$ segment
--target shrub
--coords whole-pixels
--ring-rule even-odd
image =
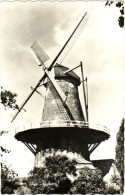
[[[82,194],[80,193],[84,194],[97,193],[101,194],[99,193],[104,193],[105,191],[105,182],[103,180],[102,174],[100,170],[98,169],[93,169],[93,170],[87,167],[83,168],[80,172],[80,175],[79,176],[74,182],[72,185],[71,190],[70,188],[70,193],[75,194]]]

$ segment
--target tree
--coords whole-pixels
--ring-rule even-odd
[[[64,193],[68,193],[69,190],[72,184],[71,185],[71,180],[69,179],[69,175],[73,177],[74,176],[76,176],[76,168],[75,166],[76,162],[74,161],[69,160],[68,157],[59,155],[55,156],[46,157],[44,164],[44,167],[40,168],[34,168],[34,170],[30,172],[29,176],[26,182],[29,188],[31,189],[32,193],[39,194],[46,194],[51,193],[55,194]]]
[[[3,155],[3,153],[9,153],[10,151],[11,150],[5,149],[2,145],[1,148],[1,158]],[[0,136],[1,136],[6,133],[9,133],[7,131],[3,130],[4,131],[0,131]]]
[[[108,178],[108,182],[106,184],[107,194],[120,194],[120,185],[121,179],[120,181],[120,176],[114,163],[113,162],[111,169],[112,167],[112,172],[110,173],[110,177]]]
[[[14,189],[14,194],[31,194],[31,190],[28,188],[26,188],[28,187],[23,184],[24,185],[20,186],[15,190]]]
[[[116,147],[116,151],[115,164],[119,173],[121,177],[121,189],[122,193],[124,189],[123,190],[124,186],[124,119],[122,119],[121,124],[119,130],[117,134],[116,141],[117,142]]]
[[[70,190],[70,193],[75,194],[89,194],[94,193],[94,194],[98,193],[96,194],[104,193],[106,189],[105,188],[105,182],[103,180],[102,174],[100,170],[98,169],[91,169],[87,167],[83,168],[80,172],[80,174],[78,178],[74,181]]]
[[[10,108],[14,110],[17,109],[19,109],[18,105],[16,103],[16,99],[15,99],[17,96],[17,94],[12,92],[8,90],[3,90],[3,87],[1,87],[2,91],[1,89],[1,104],[6,108]]]
[[[17,180],[18,182],[17,175],[15,172],[16,171],[14,171],[8,167],[3,163],[1,163],[1,190],[2,194],[8,194],[6,193],[11,194],[13,194],[15,189],[19,188],[18,187]]]
[[[1,190],[2,194],[7,194],[7,193],[11,194],[9,193],[13,194],[15,189],[19,188],[18,187],[18,182],[17,184],[18,178],[17,179],[18,174],[16,172],[11,169],[10,170],[10,166],[8,167],[5,163],[1,163]],[[2,157],[4,153],[10,153],[11,151],[1,146],[1,157]],[[1,135],[2,135],[4,131],[2,131]]]
[[[125,27],[124,26],[124,0],[123,2],[121,1],[117,2],[116,3],[116,7],[119,8],[120,14],[121,14],[118,19],[118,23],[121,28]],[[110,5],[114,2],[112,1],[107,1],[105,5],[111,6]]]
[[[80,169],[81,170],[76,169],[76,161],[72,160],[65,156],[57,155],[58,156],[54,156],[46,157],[43,167],[39,168],[34,168],[30,173],[28,178],[24,181],[33,194],[77,194],[100,193],[104,193],[108,191],[106,191],[105,182],[103,181],[102,172],[98,169],[91,169],[87,167]]]
[[[17,182],[18,178],[17,180],[17,174],[4,163],[1,163],[1,192],[4,194],[13,194],[15,189],[17,189],[18,185]],[[4,109],[9,108],[14,109],[12,110],[18,109],[18,104],[17,106],[16,101],[15,97],[17,96],[16,94],[11,92],[12,91],[4,90],[3,91],[3,87],[1,87],[2,91],[1,89],[1,104],[6,108]],[[2,145],[1,148],[1,156],[2,158],[4,153],[9,153],[10,151],[11,150],[5,149]],[[8,133],[7,131],[3,130],[1,131],[0,132],[0,136],[4,135],[2,134]]]

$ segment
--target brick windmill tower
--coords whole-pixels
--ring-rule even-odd
[[[88,122],[88,104],[87,91],[84,84],[88,79],[84,79],[83,68],[82,62],[77,66],[72,69],[70,69],[57,62],[62,54],[63,54],[68,47],[68,51],[74,42],[85,23],[87,12],[80,20],[66,42],[49,67],[48,69],[44,63],[49,58],[37,42],[35,41],[31,47],[35,58],[39,66],[42,66],[44,72],[44,76],[40,80],[36,86],[16,114],[12,121],[13,121],[24,106],[31,97],[38,87],[44,86],[46,89],[46,93],[44,103],[44,107],[42,113],[42,119],[39,128],[29,129],[17,132],[15,136],[17,140],[22,141],[30,150],[35,156],[35,167],[40,167],[42,164],[42,160],[46,152],[52,154],[53,152],[64,151],[68,153],[76,154],[78,164],[92,166],[92,162],[90,162],[90,155],[99,144],[109,138],[109,132],[107,128],[99,125],[91,126],[91,123]],[[80,102],[78,88],[81,84],[83,87],[83,92],[85,108],[85,115]],[[81,78],[72,71],[77,68],[81,68]]]

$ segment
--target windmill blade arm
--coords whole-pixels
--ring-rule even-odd
[[[46,69],[45,70],[45,74],[44,75],[40,80],[33,90],[29,95],[25,101],[19,109],[18,111],[13,118],[11,122],[12,123],[15,119],[17,116],[21,111],[25,105],[28,101],[39,86],[41,83],[46,77],[47,76],[50,80],[56,90],[63,102],[65,102],[66,98],[66,96],[65,95],[56,82],[49,71]]]
[[[40,80],[33,90],[29,95],[25,101],[19,109],[18,111],[13,118],[11,122],[12,123],[15,119],[17,116],[21,111],[31,97],[39,86],[44,79],[45,79],[46,75],[44,75]]]
[[[73,31],[64,45],[57,55],[52,62],[48,69],[49,70],[51,70],[53,66],[56,62],[63,51],[71,39],[74,34],[77,30],[77,29],[82,22],[86,15],[87,15],[87,11],[84,15],[83,17],[82,15],[82,17],[78,23]]]

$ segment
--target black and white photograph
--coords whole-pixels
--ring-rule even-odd
[[[75,0],[59,0],[23,1],[0,0],[0,51],[1,93],[1,111],[0,130],[1,152],[1,194],[124,194],[124,96],[125,54],[124,35],[124,1],[120,0],[115,1]]]

